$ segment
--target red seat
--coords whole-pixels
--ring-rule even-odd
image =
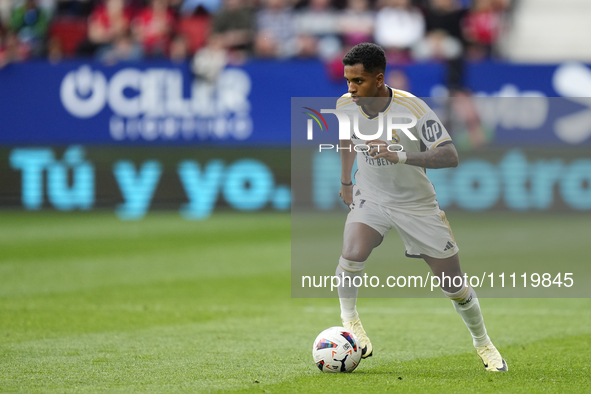
[[[190,52],[193,53],[198,49],[205,45],[209,32],[210,24],[210,20],[209,16],[199,15],[197,16],[186,17],[180,19],[177,29],[177,33],[185,36],[187,40]]]
[[[87,19],[78,17],[59,17],[53,21],[49,31],[50,37],[56,37],[61,43],[63,51],[65,56],[70,56],[74,55],[78,47],[87,37]]]

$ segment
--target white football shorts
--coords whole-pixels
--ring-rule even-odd
[[[443,259],[458,254],[459,248],[456,244],[451,228],[443,211],[427,216],[418,216],[409,214],[379,205],[363,196],[364,192],[355,186],[353,202],[345,224],[358,222],[366,224],[377,231],[384,237],[393,228],[397,230],[406,248],[405,256],[420,258],[421,253],[433,258]]]

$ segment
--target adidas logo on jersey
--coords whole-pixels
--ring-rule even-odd
[[[446,251],[453,248],[455,246],[450,242],[448,241],[445,248],[444,247],[444,251]]]

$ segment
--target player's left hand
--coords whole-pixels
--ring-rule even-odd
[[[388,151],[388,146],[387,142],[381,140],[372,140],[367,143],[369,147],[369,154],[373,159],[383,158],[395,164],[398,163],[399,159],[398,154],[394,151]]]

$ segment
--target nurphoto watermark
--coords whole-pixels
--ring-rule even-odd
[[[393,143],[387,145],[387,151],[394,152],[405,150],[401,144],[395,143],[400,140],[396,132],[398,130],[402,131],[410,140],[414,141],[418,140],[409,129],[417,125],[417,119],[413,114],[403,113],[388,113],[386,116],[383,111],[379,113],[377,119],[377,131],[373,134],[363,134],[360,130],[358,113],[350,114],[345,111],[330,109],[321,109],[320,112],[308,107],[303,107],[313,113],[305,112],[312,118],[307,120],[307,140],[314,140],[314,120],[323,130],[325,126],[328,131],[328,125],[322,114],[334,114],[337,118],[339,125],[339,140],[349,140],[353,139],[365,141],[370,141],[382,138],[386,129],[386,140]],[[367,152],[371,148],[366,144],[355,144],[352,146],[343,147],[339,145],[327,144],[319,144],[319,151],[336,149],[336,151],[345,150],[359,152]],[[399,122],[402,120],[410,120],[410,122]],[[379,146],[376,146],[379,153]]]

